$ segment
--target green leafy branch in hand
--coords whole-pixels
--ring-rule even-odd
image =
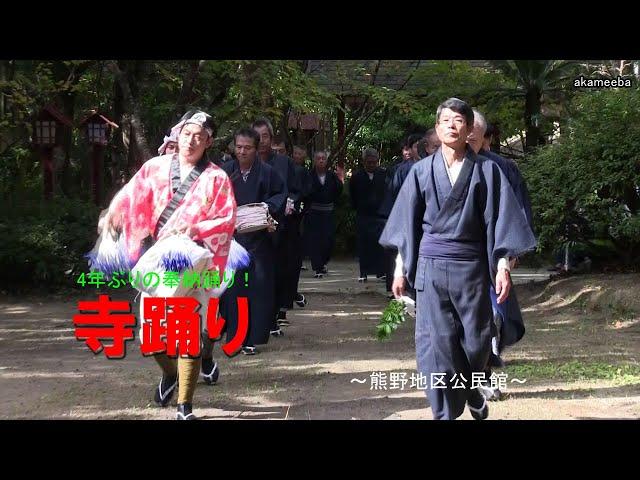
[[[400,324],[404,323],[406,310],[405,305],[400,301],[393,299],[389,303],[383,312],[380,323],[376,327],[376,335],[379,341],[385,340],[390,338],[392,332],[396,330]]]

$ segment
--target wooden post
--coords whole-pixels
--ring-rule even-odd
[[[41,146],[39,150],[43,173],[44,191],[44,196],[45,200],[51,200],[53,196],[53,146]]]
[[[104,147],[97,144],[92,144],[92,151],[91,171],[92,181],[92,188],[94,203],[100,207],[103,196],[103,165],[104,157],[103,159]]]

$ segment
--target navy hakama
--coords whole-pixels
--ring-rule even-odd
[[[427,392],[435,419],[454,419],[461,415],[467,401],[477,402],[478,391],[470,388],[473,373],[480,374],[486,370],[491,350],[492,321],[489,285],[494,283],[498,260],[503,257],[516,257],[535,248],[535,239],[505,175],[494,161],[476,154],[468,147],[459,176],[452,188],[440,148],[435,154],[420,161],[411,169],[400,191],[380,240],[382,246],[397,247],[403,259],[409,283],[417,290],[416,323],[416,352],[418,369],[428,380]],[[446,388],[431,388],[431,374],[444,374]]]

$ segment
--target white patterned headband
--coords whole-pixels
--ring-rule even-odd
[[[179,133],[181,129],[184,125],[184,121],[181,121],[173,127],[172,126],[169,136],[164,136],[163,144],[159,148],[157,153],[162,156],[166,148],[169,143],[172,142],[178,143],[178,139]]]
[[[209,135],[211,138],[213,135],[213,129],[206,125],[212,120],[210,116],[203,112],[198,112],[185,121],[185,125],[188,124],[195,124],[203,128]]]

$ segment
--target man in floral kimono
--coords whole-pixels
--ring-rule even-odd
[[[218,271],[222,279],[235,225],[236,204],[230,181],[225,172],[207,160],[205,150],[212,144],[214,129],[211,117],[202,111],[192,111],[187,114],[178,136],[179,153],[155,157],[146,162],[130,181],[116,196],[111,204],[104,224],[124,235],[128,259],[132,266],[141,257],[143,240],[150,236],[154,242],[178,232],[187,234],[192,240],[210,250],[213,255],[209,269]],[[178,385],[178,406],[177,419],[195,419],[192,410],[192,402],[200,368],[200,358],[180,357],[176,360],[161,352],[153,355],[163,372],[161,380],[155,392],[155,402],[166,407]],[[168,216],[165,209],[180,185],[187,180],[193,182],[173,213]],[[205,311],[209,297],[203,289],[195,289],[193,296],[202,303],[201,312]],[[161,228],[157,228],[160,219],[165,223]],[[144,312],[144,293],[140,312]]]

